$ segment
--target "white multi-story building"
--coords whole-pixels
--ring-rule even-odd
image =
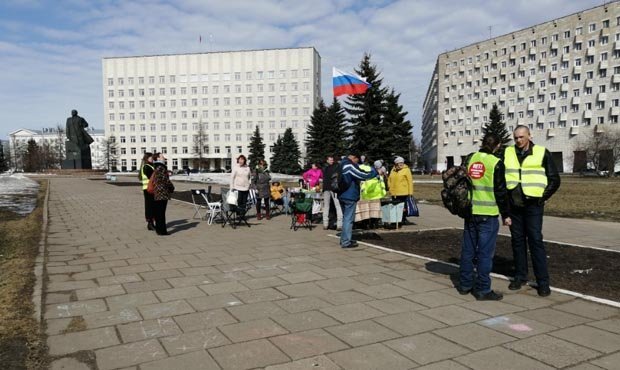
[[[40,148],[44,147],[51,152],[52,157],[65,158],[65,143],[66,139],[64,130],[59,131],[55,126],[48,128],[43,128],[39,130],[25,129],[19,129],[9,133],[9,150],[12,166],[17,170],[23,169],[23,156],[27,148],[28,143],[32,138]],[[104,160],[104,138],[105,140],[104,130],[89,127],[85,129],[93,139],[93,143],[90,145],[92,165],[93,169],[101,169],[106,167]]]
[[[427,169],[443,170],[461,162],[462,158],[479,147],[483,125],[487,123],[492,104],[498,105],[508,129],[512,130],[517,125],[526,125],[530,128],[534,142],[546,146],[551,152],[559,170],[565,172],[577,171],[585,168],[585,153],[577,148],[583,137],[593,132],[601,134],[617,126],[620,113],[620,2],[613,2],[444,53],[439,55],[423,106],[422,149]]]
[[[199,148],[196,143],[202,143],[202,157],[206,159],[208,169],[230,168],[232,159],[241,154],[248,155],[248,144],[257,125],[260,129],[263,140],[266,145],[265,156],[270,159],[272,145],[287,128],[292,128],[304,155],[305,151],[304,140],[312,112],[320,99],[321,63],[320,55],[313,47],[301,48],[184,54],[103,58],[103,73],[104,118],[106,137],[114,136],[118,145],[118,168],[123,171],[137,170],[143,152],[162,152],[166,154],[170,169],[196,168]],[[201,124],[203,133],[199,135]]]

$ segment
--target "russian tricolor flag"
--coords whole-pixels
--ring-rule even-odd
[[[333,94],[335,97],[343,95],[350,95],[363,94],[369,89],[370,85],[365,79],[357,75],[343,72],[333,67]]]

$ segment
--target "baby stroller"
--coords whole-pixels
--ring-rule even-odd
[[[289,207],[292,212],[292,217],[290,229],[296,230],[301,227],[305,227],[309,230],[313,229],[312,228],[312,221],[313,199],[310,197],[306,197],[304,193],[300,193],[291,195],[291,199]]]

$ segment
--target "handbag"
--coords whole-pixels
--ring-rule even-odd
[[[230,190],[227,195],[226,200],[226,202],[230,205],[234,205],[236,206],[238,202],[238,192],[235,190]]]
[[[419,217],[419,209],[417,205],[417,202],[413,196],[408,196],[406,202],[406,215],[409,217]]]

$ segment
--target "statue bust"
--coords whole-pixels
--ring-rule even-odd
[[[66,150],[66,159],[63,163],[62,168],[75,169],[92,169],[90,145],[94,140],[85,129],[88,127],[87,121],[83,118],[79,116],[77,110],[71,110],[71,117],[67,118],[65,131],[67,140],[65,144]]]

